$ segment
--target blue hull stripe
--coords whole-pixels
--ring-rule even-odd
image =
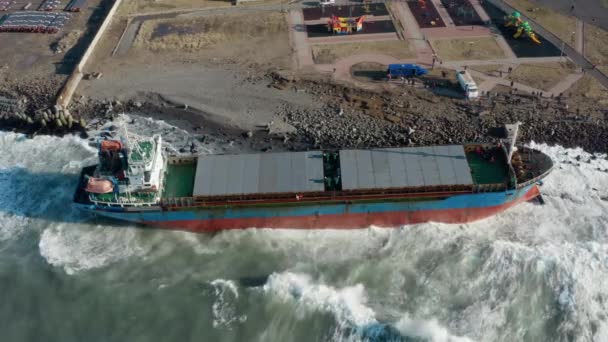
[[[378,213],[387,212],[439,210],[477,208],[499,206],[517,199],[527,193],[533,185],[517,190],[512,190],[504,192],[482,193],[455,195],[443,200],[425,201],[419,202],[411,201],[395,202],[385,201],[376,203],[312,205],[274,207],[268,206],[253,208],[244,207],[240,208],[220,207],[213,209],[204,209],[169,211],[127,212],[108,211],[89,207],[95,212],[101,215],[113,218],[138,222],[146,221],[151,222],[188,220],[231,219],[302,216],[321,215],[336,215],[352,213]]]

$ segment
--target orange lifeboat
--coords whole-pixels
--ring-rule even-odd
[[[86,185],[85,191],[92,193],[97,193],[99,194],[108,193],[112,192],[114,188],[112,182],[108,180],[100,178],[96,178],[92,177],[88,179],[87,187]]]
[[[101,151],[110,151],[114,152],[115,151],[119,151],[122,149],[122,145],[120,141],[112,140],[104,140],[102,141],[101,142]]]

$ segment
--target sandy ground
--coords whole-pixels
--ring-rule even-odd
[[[447,61],[462,60],[485,60],[490,59],[505,58],[505,54],[494,38],[488,38],[460,39],[445,39],[435,40],[431,42],[440,58]]]
[[[416,53],[410,45],[408,41],[396,40],[390,41],[366,42],[355,43],[323,44],[313,45],[312,50],[314,61],[319,64],[330,64],[341,58],[347,57],[356,54],[381,54],[391,56],[398,59],[416,58]]]
[[[281,105],[287,103],[308,108],[315,108],[320,105],[314,97],[302,92],[293,91],[289,92],[270,87],[264,82],[252,82],[248,78],[253,74],[242,70],[240,66],[214,67],[206,67],[201,65],[176,63],[161,65],[123,65],[107,71],[104,77],[98,80],[83,81],[78,93],[96,99],[116,98],[122,100],[141,97],[145,99],[147,93],[157,93],[172,101],[183,103],[207,113],[209,117],[223,123],[246,130],[251,130],[267,125],[274,120],[274,114]]]

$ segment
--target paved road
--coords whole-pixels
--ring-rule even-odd
[[[608,76],[603,73],[599,70],[595,68],[595,66],[575,49],[550,32],[533,20],[526,16],[522,13],[522,19],[530,22],[538,33],[556,46],[564,46],[563,51],[568,57],[585,71],[598,80],[604,87],[608,89]],[[510,13],[516,10],[502,0],[484,0],[494,4],[506,13]]]

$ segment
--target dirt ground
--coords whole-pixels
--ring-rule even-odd
[[[494,38],[488,38],[456,39],[445,39],[435,40],[431,42],[440,58],[447,61],[464,60],[481,60],[505,58],[505,54]]]
[[[589,75],[585,75],[570,88],[567,92],[568,96],[579,97],[585,99],[591,99],[598,102],[592,104],[602,106],[604,107],[608,107],[608,89],[604,88],[596,79]]]
[[[381,54],[391,56],[398,59],[414,58],[416,55],[414,51],[407,41],[397,40],[392,40],[388,41],[367,42],[353,43],[325,44],[312,45],[313,60],[318,64],[330,64],[342,58],[357,54]]]
[[[56,97],[74,67],[79,61],[109,8],[110,1],[102,0],[90,0],[81,12],[73,13],[65,25],[58,33],[52,34],[28,33],[0,33],[0,93],[10,97],[23,97],[28,100],[24,110],[30,114],[40,108],[45,109],[55,104]],[[26,1],[18,0],[8,13],[21,8],[25,5]],[[35,9],[40,5],[41,1],[33,1],[32,5]]]
[[[506,66],[498,64],[493,64],[491,65],[484,65],[470,66],[471,69],[491,76],[499,76],[499,71],[508,69],[508,66]]]
[[[86,46],[86,37],[80,35],[80,39],[70,44],[72,48],[57,54],[53,53],[51,46],[63,37],[77,31],[85,31],[88,27],[97,25],[102,18],[101,4],[104,0],[90,0],[81,12],[73,14],[66,24],[58,33],[52,34],[30,33],[0,33],[0,88],[7,83],[13,83],[20,80],[44,77],[52,77],[56,74],[65,75],[70,73],[75,63],[77,63]],[[36,6],[42,1],[33,1],[31,5]],[[0,17],[7,13],[1,12]]]
[[[571,63],[565,63],[553,62],[555,63],[531,64],[522,64],[516,67],[507,77],[508,79],[536,88],[548,91],[560,81],[569,74],[575,72],[575,66]]]

